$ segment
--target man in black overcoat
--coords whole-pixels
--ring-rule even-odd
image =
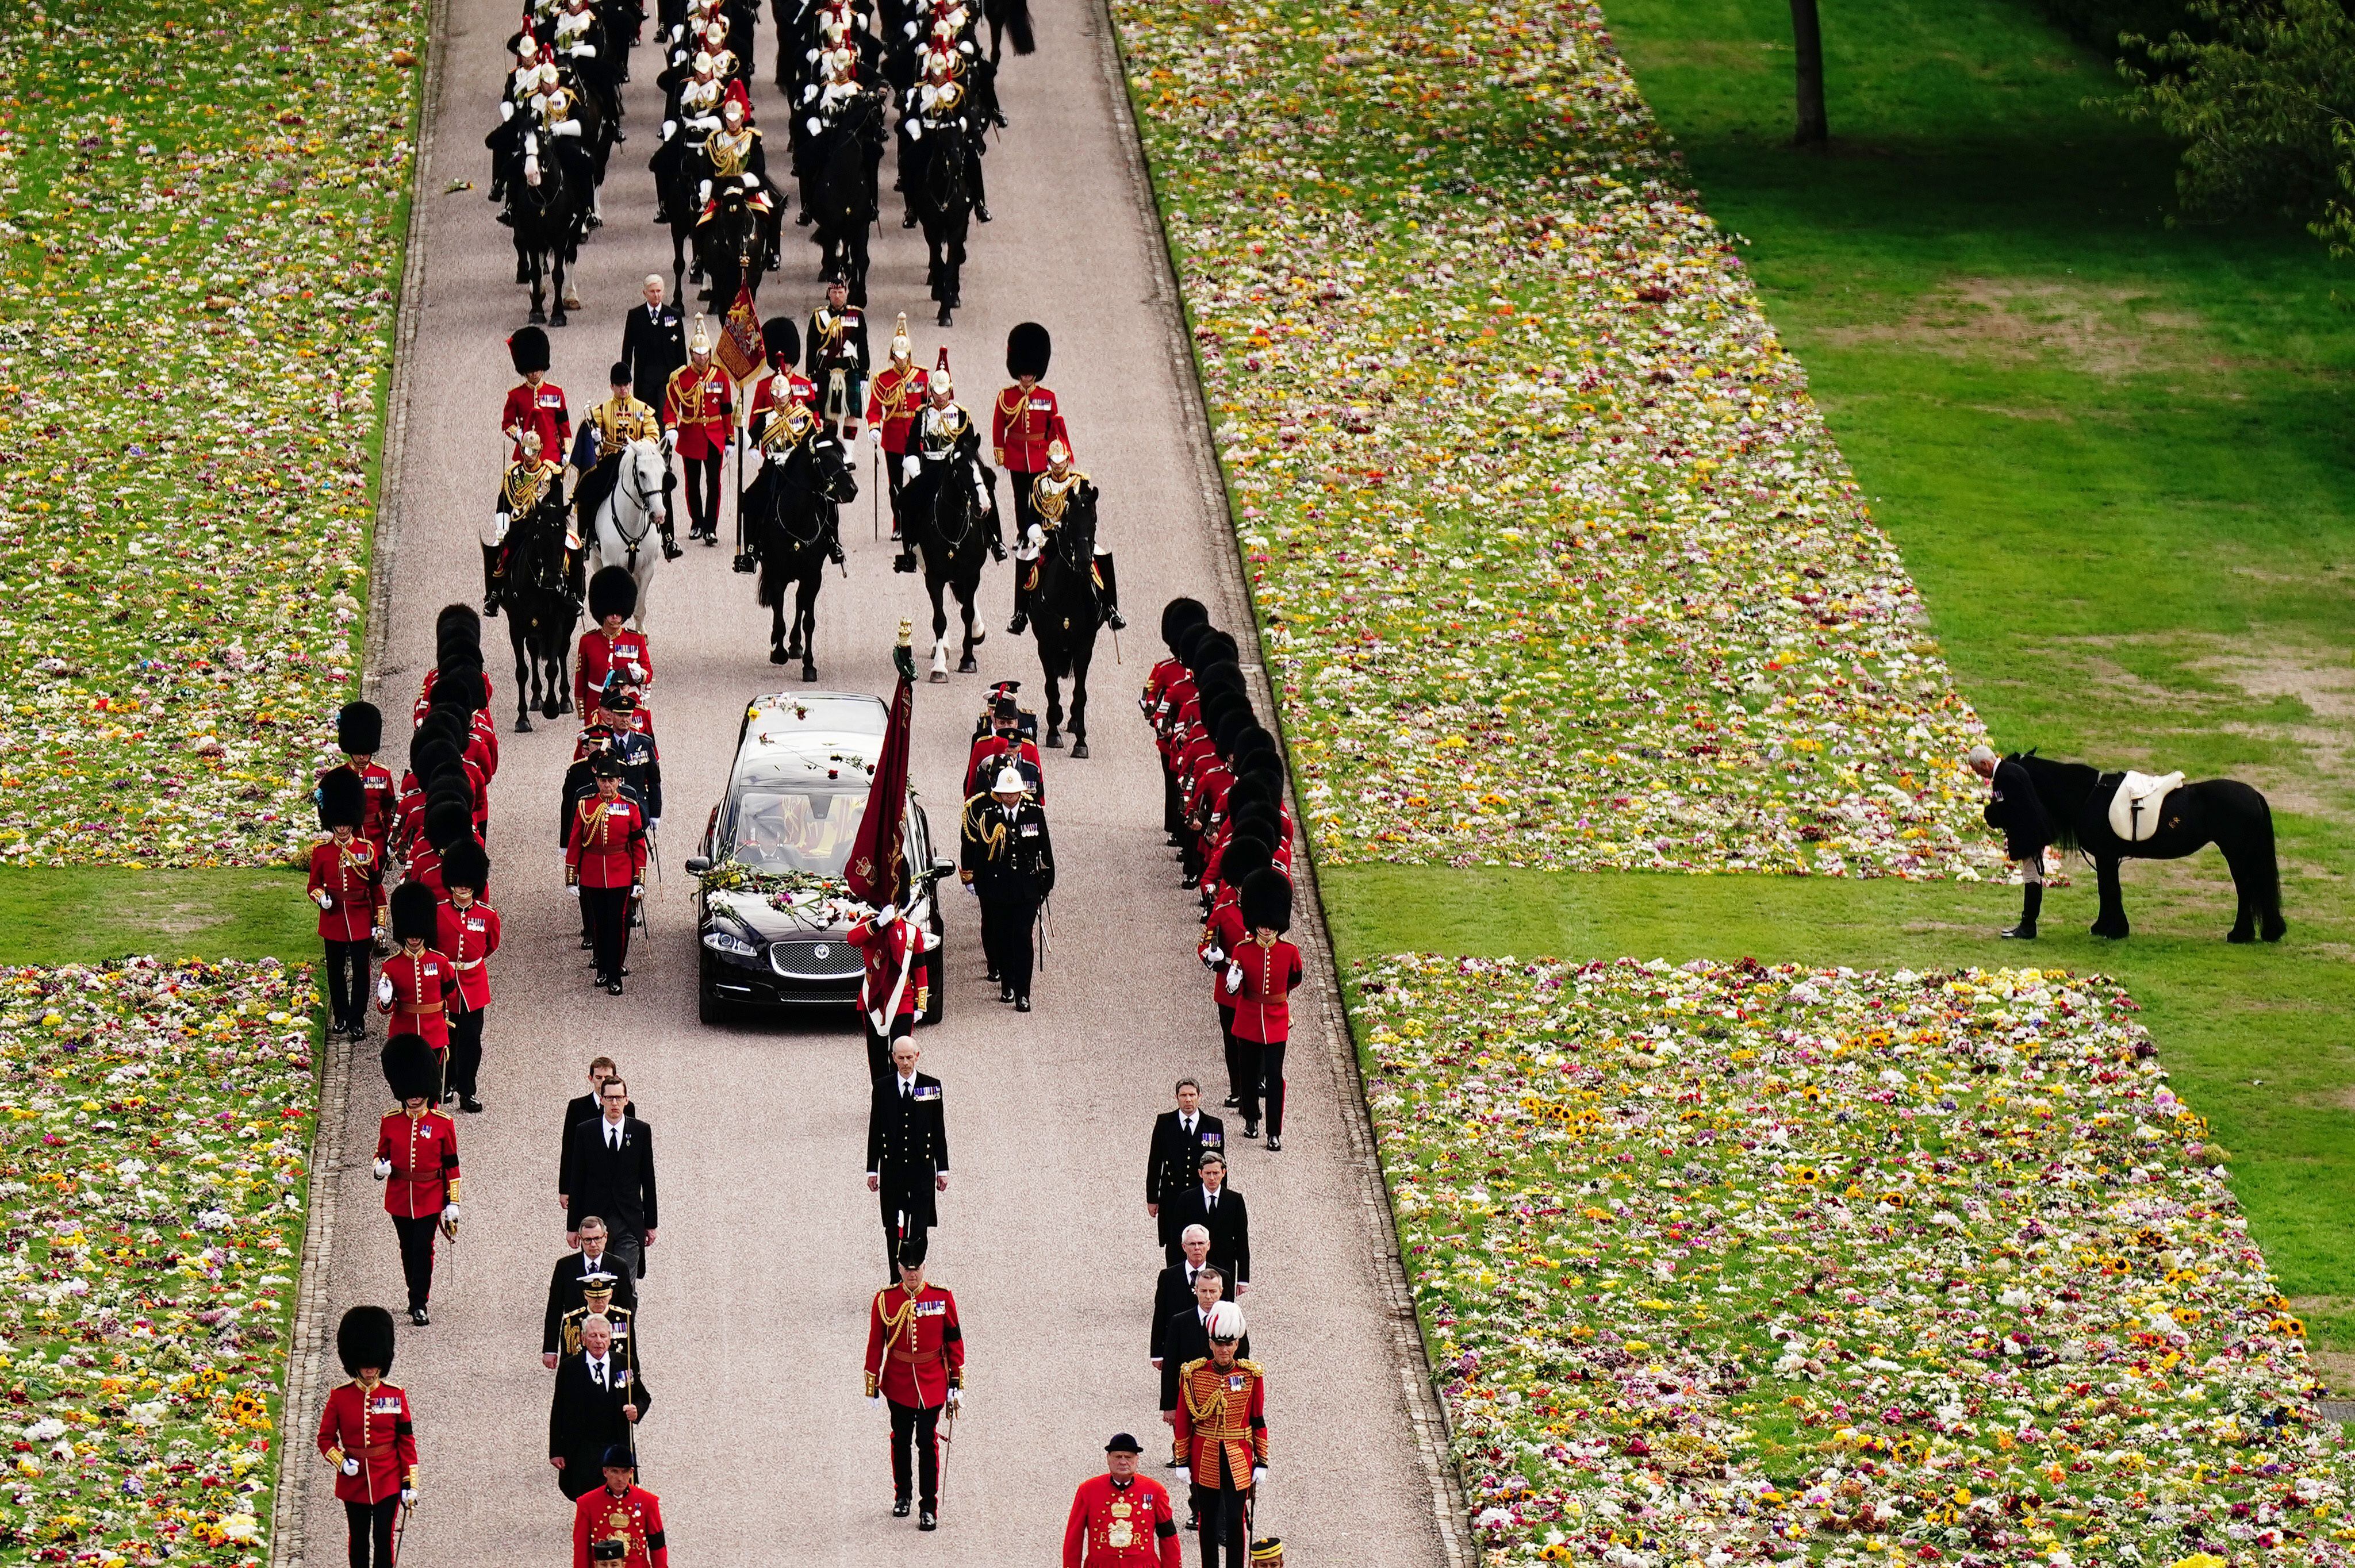
[[[610,1077],[599,1091],[603,1113],[595,1119],[575,1125],[569,1133],[570,1188],[566,1193],[568,1244],[578,1245],[581,1224],[589,1214],[603,1218],[608,1229],[608,1255],[616,1260],[616,1270],[634,1278],[644,1276],[645,1250],[655,1244],[658,1221],[656,1179],[650,1126],[626,1112],[630,1097],[623,1079]]]
[[[617,1444],[635,1448],[634,1425],[651,1408],[651,1393],[633,1351],[616,1348],[606,1319],[592,1316],[583,1326],[581,1351],[564,1359],[558,1370],[549,1415],[549,1456],[564,1496],[576,1500],[602,1483],[602,1466],[607,1448]]]
[[[923,1238],[937,1220],[934,1194],[947,1189],[949,1171],[942,1086],[938,1079],[915,1070],[921,1052],[911,1038],[901,1037],[892,1044],[891,1057],[894,1071],[874,1083],[868,1139],[867,1181],[869,1191],[879,1193],[887,1248],[887,1268],[895,1278],[902,1237]]]
[[[1176,1107],[1158,1116],[1149,1147],[1146,1191],[1147,1213],[1157,1220],[1157,1240],[1167,1248],[1178,1240],[1171,1216],[1173,1201],[1186,1189],[1197,1183],[1199,1159],[1204,1150],[1224,1151],[1223,1119],[1200,1110],[1201,1091],[1198,1080],[1186,1076],[1175,1084]]]
[[[2045,848],[2055,840],[2054,828],[2027,770],[2015,754],[1998,758],[1990,747],[1974,746],[1968,759],[1973,769],[1990,783],[1991,794],[1983,814],[1987,824],[2005,833],[2007,856],[2020,868],[2023,885],[2022,915],[2017,926],[2000,932],[2005,938],[2035,939],[2043,888]]]

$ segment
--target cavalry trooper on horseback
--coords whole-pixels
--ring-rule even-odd
[[[921,499],[928,503],[964,460],[972,461],[977,503],[987,521],[991,555],[1000,562],[1007,557],[994,492],[996,473],[980,460],[981,436],[969,413],[954,400],[954,387],[943,348],[935,368],[925,376],[928,401],[912,424],[901,468],[903,498],[908,486],[916,486]],[[901,552],[893,564],[896,572],[911,573],[918,569],[914,528],[901,527]]]
[[[748,455],[759,443],[767,416],[783,404],[799,403],[815,414],[816,406],[816,388],[797,368],[800,354],[800,336],[792,318],[781,315],[769,318],[762,328],[765,361],[772,373],[759,377],[753,385],[746,417]]]
[[[648,164],[656,179],[657,200],[656,223],[670,223],[672,217],[667,206],[673,193],[686,188],[690,157],[698,166],[706,137],[722,127],[719,108],[727,85],[719,77],[718,61],[709,54],[696,51],[676,86],[677,102],[660,128],[661,143]]]
[[[818,391],[821,417],[839,440],[856,441],[865,402],[868,346],[863,306],[849,301],[847,278],[838,265],[827,273],[826,302],[812,311],[805,336],[807,374]]]
[[[720,128],[709,133],[703,142],[699,161],[688,165],[697,171],[698,226],[708,223],[720,211],[720,198],[731,184],[744,192],[747,206],[756,214],[769,251],[771,270],[775,268],[781,217],[770,187],[761,131],[750,123],[751,106],[741,81],[730,83],[720,107]]]
[[[510,40],[510,51],[517,62],[505,82],[498,111],[501,122],[485,139],[485,146],[493,153],[493,175],[487,198],[494,204],[504,203],[509,186],[521,179],[524,133],[536,124],[545,95],[557,86],[558,73],[554,62],[545,59],[537,39],[527,31]],[[511,223],[511,217],[502,213],[501,222]]]
[[[1040,560],[1073,503],[1085,507],[1092,517],[1099,494],[1088,475],[1073,467],[1070,449],[1058,438],[1048,446],[1049,469],[1031,479],[1029,490],[1033,523],[1027,535],[1018,541],[1016,609],[1008,631],[1018,636],[1024,631],[1040,574]],[[1128,625],[1118,606],[1115,560],[1099,533],[1094,541],[1091,571],[1103,613],[1103,622],[1117,632]]]
[[[618,51],[613,49],[602,20],[589,0],[567,0],[566,8],[556,14],[549,50],[565,71],[569,71],[608,123],[618,124],[622,106],[617,84]]]
[[[982,153],[990,116],[981,111],[959,77],[965,72],[961,58],[951,50],[935,48],[925,53],[925,79],[913,89],[900,120],[900,185],[905,201],[902,228],[915,228],[919,224],[917,182],[925,154],[924,138],[952,128],[964,133],[966,151],[966,178],[971,189],[974,217],[983,224],[990,221],[982,169]]]
[[[661,442],[663,430],[659,413],[633,394],[630,366],[617,361],[609,371],[610,396],[589,411],[574,450],[573,467],[580,477],[574,497],[578,538],[593,537],[598,512],[611,496],[618,482],[623,454],[631,442],[641,440]],[[676,559],[683,553],[676,543],[671,498],[677,480],[665,465],[664,510],[659,525],[665,559]]]
[[[542,437],[537,429],[525,429],[518,442],[519,455],[506,469],[493,512],[481,538],[485,577],[484,615],[494,618],[498,615],[512,545],[510,536],[517,525],[528,526],[546,506],[563,511],[561,466],[541,456]],[[567,551],[579,547],[577,536],[567,534]]]
[[[760,467],[740,501],[741,514],[748,518],[771,516],[771,491],[794,452],[823,432],[822,423],[805,400],[794,395],[793,385],[801,378],[782,368],[762,386],[768,400],[751,414],[748,432],[751,444],[749,453]],[[827,557],[838,565],[845,561],[836,508],[830,504],[822,507],[822,540]]]

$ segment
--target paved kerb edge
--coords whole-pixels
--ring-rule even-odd
[[[1336,959],[1315,874],[1313,850],[1305,836],[1295,869],[1301,885],[1293,938],[1303,948],[1316,999],[1311,1012],[1345,1099],[1340,1115],[1373,1248],[1374,1272],[1388,1314],[1401,1395],[1422,1459],[1444,1558],[1450,1568],[1467,1568],[1474,1556],[1465,1535],[1469,1511],[1448,1444],[1445,1416],[1414,1308],[1368,1108],[1361,1067],[1348,1030]],[[1220,521],[1227,548],[1215,550],[1222,624],[1248,628],[1255,644],[1260,634],[1225,485],[1213,454],[1207,397],[1198,374],[1170,238],[1166,229],[1128,88],[1125,61],[1107,0],[1096,0],[1099,52],[1136,204],[1150,238],[1156,289],[1151,303],[1163,319],[1165,342],[1180,395],[1177,410],[1204,509]],[[1261,649],[1259,660],[1244,667],[1259,708],[1281,735],[1282,715]],[[1295,823],[1304,821],[1296,796],[1292,800]]]
[[[334,1334],[326,1295],[349,1124],[353,1044],[325,1035],[298,1299],[281,1412],[278,1474],[270,1535],[269,1568],[304,1568],[310,1491],[294,1462],[325,1400]],[[446,0],[429,0],[411,173],[410,218],[401,277],[368,584],[368,618],[363,648],[362,693],[372,696],[380,689],[382,659],[389,636],[389,581],[399,544],[412,350],[421,311],[428,221],[427,180],[433,143],[447,13]]]

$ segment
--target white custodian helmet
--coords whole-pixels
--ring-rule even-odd
[[[1022,793],[1027,786],[1022,775],[1016,768],[1009,766],[1001,768],[993,781],[992,789],[994,793]]]

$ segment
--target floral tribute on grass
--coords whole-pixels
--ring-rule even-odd
[[[1895,548],[1877,527],[1725,237],[1700,209],[1591,5],[1387,0],[1339,7],[1265,0],[1113,0],[1148,152],[1317,851],[1327,861],[1973,877],[1996,864],[1961,758],[1982,727],[1956,692]]]
[[[304,1224],[302,1207],[315,1109],[311,975],[272,961],[223,966],[136,959],[103,967],[0,972],[0,1437],[6,1440],[7,1485],[0,1488],[0,1562],[73,1562],[112,1568],[165,1561],[252,1568],[269,1555],[263,1536],[279,1450],[277,1425]]]
[[[222,5],[199,0],[31,0],[0,14],[0,465],[9,480],[0,493],[0,863],[197,865],[277,863],[306,848],[313,826],[306,798],[332,736],[327,717],[352,685],[366,591],[370,482],[390,355],[423,0],[299,0],[293,5]]]
[[[2130,999],[2110,980],[2037,970],[1881,975],[1764,967],[1400,958],[1358,973],[1371,1104],[1408,1266],[1489,1563],[1571,1561],[1675,1568],[1778,1559],[1847,1564],[2350,1564],[2350,1447],[2338,1425],[2318,1419],[2302,1336],[2225,1186],[2224,1152],[2170,1089]]]

